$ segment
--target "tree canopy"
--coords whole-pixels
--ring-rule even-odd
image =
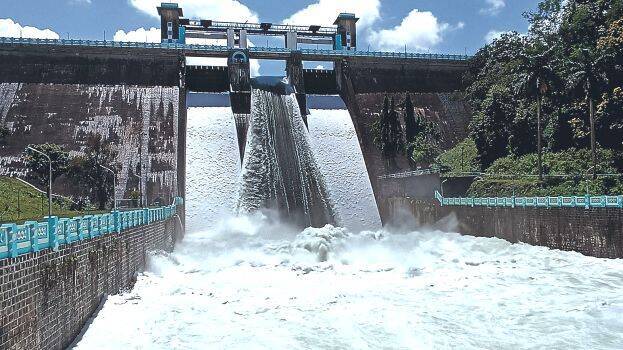
[[[623,111],[621,105],[623,78],[623,0],[543,0],[536,10],[525,14],[531,28],[527,34],[508,33],[481,49],[471,60],[471,68],[463,79],[467,85],[467,97],[474,114],[470,126],[470,136],[474,140],[481,165],[486,168],[498,159],[507,156],[519,157],[537,152],[537,116],[539,109],[542,113],[544,152],[556,152],[572,149],[582,149],[590,147],[591,127],[591,111],[589,104],[595,103],[596,111],[594,118],[597,148],[606,148],[618,152],[623,151],[621,140],[623,133]],[[542,106],[537,108],[540,101]]]

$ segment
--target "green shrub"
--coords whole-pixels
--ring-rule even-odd
[[[520,157],[509,156],[496,160],[485,172],[483,178],[473,183],[469,190],[469,196],[536,196],[584,195],[587,191],[594,195],[598,194],[617,195],[623,194],[623,177],[615,175],[619,173],[614,161],[620,156],[611,150],[598,149],[598,174],[612,174],[616,176],[599,176],[595,181],[590,177],[592,163],[590,150],[577,150],[571,149],[556,153],[545,153],[543,159],[544,172],[545,176],[543,182],[538,181],[537,158],[536,154],[530,154]]]
[[[438,159],[439,164],[443,167],[449,169],[450,174],[470,173],[475,172],[480,172],[480,166],[478,160],[478,152],[474,141],[470,138],[467,138],[451,149],[441,154]]]

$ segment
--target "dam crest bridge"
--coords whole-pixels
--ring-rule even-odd
[[[356,24],[359,19],[353,13],[340,13],[331,28],[318,25],[291,25],[267,23],[243,23],[184,18],[182,9],[175,3],[162,3],[157,9],[161,19],[161,42],[124,42],[101,40],[12,38],[0,37],[0,49],[10,51],[21,48],[49,47],[53,51],[99,50],[136,55],[176,55],[183,59],[180,65],[184,75],[183,84],[186,91],[197,92],[229,93],[233,112],[237,114],[249,114],[251,86],[250,59],[286,61],[285,74],[296,95],[302,115],[307,115],[306,94],[335,95],[343,91],[341,75],[343,70],[348,69],[348,61],[361,65],[386,67],[391,65],[418,66],[428,69],[466,68],[469,55],[429,54],[402,52],[363,51],[357,49],[357,31]],[[256,47],[248,40],[249,36],[280,37],[284,38],[284,47]],[[186,57],[213,58],[227,58],[227,66],[212,65],[208,66],[186,65]],[[332,62],[334,69],[304,69],[304,61],[321,62]],[[220,45],[212,45],[187,41],[191,39],[217,41]]]

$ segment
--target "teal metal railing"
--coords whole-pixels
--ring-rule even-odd
[[[219,53],[225,53],[229,52],[228,46],[187,44],[177,43],[167,43],[124,42],[101,40],[61,39],[41,39],[0,37],[0,44],[23,45],[46,45],[69,46],[104,47],[121,48],[133,48],[162,49],[184,51],[193,51]],[[308,49],[303,48],[298,50],[304,55],[324,56],[328,58],[335,57],[368,57],[429,60],[464,61],[470,59],[470,56],[464,55],[442,54],[431,54],[400,52],[367,51],[349,50],[330,50]],[[286,48],[256,47],[252,47],[248,49],[252,53],[275,53],[290,54],[294,50]]]
[[[442,206],[464,206],[511,207],[529,207],[552,208],[561,207],[565,208],[578,207],[589,209],[590,208],[623,208],[623,196],[592,196],[588,195],[582,196],[559,196],[537,197],[498,197],[476,198],[471,197],[465,198],[461,197],[455,198],[445,198],[437,191],[435,191],[435,197]]]
[[[28,221],[20,225],[12,223],[0,225],[0,259],[9,258],[15,258],[21,255],[46,249],[58,250],[60,246],[97,237],[108,234],[119,234],[123,231],[170,218],[176,214],[177,207],[183,203],[183,199],[178,197],[171,205],[154,208],[145,208],[127,211],[113,211],[109,213],[96,215],[89,215],[71,218],[45,217],[44,221]]]

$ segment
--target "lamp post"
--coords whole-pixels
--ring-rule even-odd
[[[116,190],[116,175],[114,171],[107,167],[103,165],[99,165],[101,168],[111,173],[112,174],[113,182],[113,208],[115,212],[117,209]]]
[[[52,217],[52,163],[51,159],[47,154],[36,149],[30,146],[26,148],[41,155],[45,157],[48,161],[49,169],[48,190],[48,217]]]

